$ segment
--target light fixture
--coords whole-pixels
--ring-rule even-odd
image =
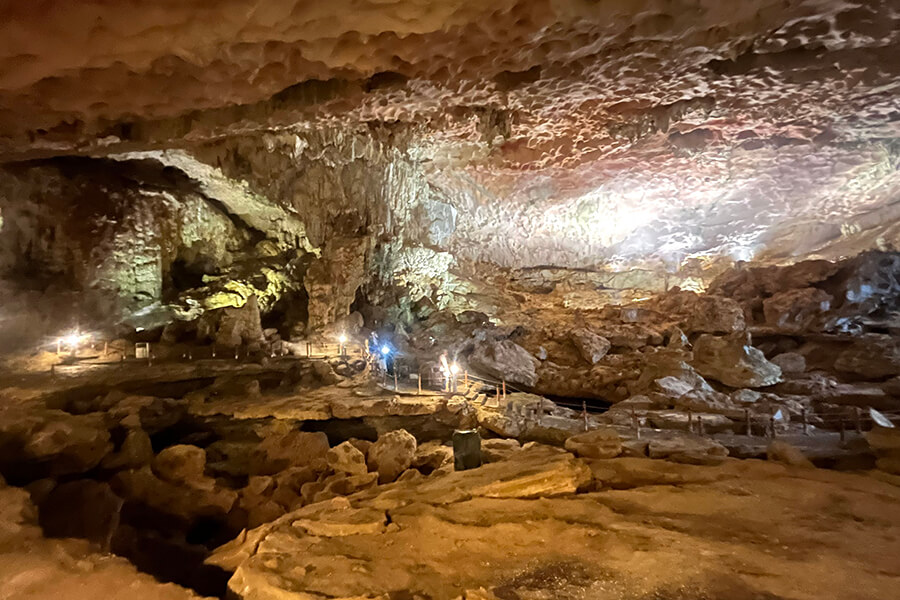
[[[460,370],[460,368],[458,364],[453,362],[450,366],[450,372],[454,375],[458,374]]]
[[[65,346],[68,346],[73,348],[79,344],[84,336],[76,332],[60,338],[59,343]]]
[[[381,348],[381,353],[386,356],[387,355],[391,352],[389,351],[391,351],[389,346],[385,344]]]
[[[347,341],[347,337],[345,334],[341,334],[339,338],[340,345],[341,344],[345,344]]]

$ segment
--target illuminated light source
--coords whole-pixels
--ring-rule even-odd
[[[454,363],[450,365],[450,372],[454,375],[458,374],[460,370],[460,366],[456,363]]]
[[[387,355],[391,352],[389,351],[391,351],[389,346],[385,344],[381,348],[381,353],[386,356]]]
[[[68,348],[71,352],[75,353],[80,345],[90,339],[90,334],[82,334],[76,331],[76,332],[63,336],[57,339],[57,354],[59,355],[64,348]]]
[[[347,337],[345,334],[341,334],[339,338],[339,342],[344,345],[347,341]]]

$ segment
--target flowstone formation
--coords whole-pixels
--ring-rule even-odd
[[[559,0],[222,1],[57,0],[28,4],[0,1],[0,497],[0,598],[148,598],[521,600],[543,598],[888,598],[897,588],[900,382],[900,8],[895,0],[608,1]]]

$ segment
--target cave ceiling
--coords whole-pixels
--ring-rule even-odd
[[[141,157],[172,150],[204,158],[210,145],[232,136],[295,135],[298,147],[323,130],[349,135],[378,128],[395,133],[400,153],[418,169],[429,195],[457,211],[453,230],[439,245],[461,260],[486,261],[507,267],[681,264],[692,258],[786,262],[809,256],[835,257],[894,244],[900,191],[900,1],[762,0],[727,2],[716,0],[411,0],[393,1],[178,0],[136,1],[41,0],[0,2],[0,157],[6,162],[66,155]]]

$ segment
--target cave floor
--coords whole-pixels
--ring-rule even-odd
[[[753,460],[728,460],[720,466],[694,466],[637,458],[578,460],[567,453],[537,446],[505,461],[470,471],[400,482],[302,508],[256,530],[220,549],[210,560],[235,572],[229,589],[244,600],[294,598],[571,599],[819,599],[862,599],[894,597],[900,583],[900,512],[900,488],[863,476],[785,466]]]

